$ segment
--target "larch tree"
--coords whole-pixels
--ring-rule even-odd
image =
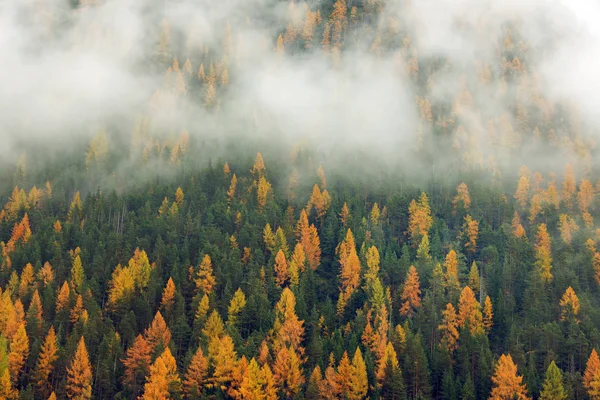
[[[476,293],[480,291],[480,275],[478,267],[475,261],[473,261],[469,274],[469,277],[468,286]]]
[[[522,210],[526,208],[529,197],[529,187],[530,189],[529,177],[523,174],[519,179],[514,197]]]
[[[82,335],[78,343],[77,349],[69,366],[67,369],[67,382],[66,387],[67,397],[70,399],[84,400],[91,399],[92,395],[92,381],[93,377],[92,370],[87,349],[84,341],[84,337]]]
[[[33,372],[33,380],[36,387],[41,394],[45,397],[49,395],[52,390],[50,376],[54,369],[54,364],[58,357],[58,342],[53,325],[51,326],[40,350],[34,371]]]
[[[167,316],[171,314],[174,305],[176,290],[175,284],[174,283],[172,277],[170,277],[163,291],[160,306],[165,312]]]
[[[497,363],[494,374],[492,378],[493,386],[489,399],[490,400],[511,400],[515,399],[520,400],[527,400],[531,399],[527,395],[527,387],[522,383],[523,377],[517,374],[517,367],[514,363],[510,354],[506,355],[502,354]]]
[[[237,185],[237,177],[235,173],[234,173],[231,179],[230,185],[228,190],[227,192],[228,200],[228,204],[232,204],[231,203],[235,196]]]
[[[408,271],[401,296],[402,304],[400,311],[402,315],[412,318],[421,304],[421,294],[419,276],[415,267],[411,265]]]
[[[195,277],[196,289],[201,290],[205,294],[210,294],[212,291],[216,283],[215,277],[213,273],[212,261],[209,255],[205,254],[199,267],[196,278]]]
[[[288,347],[283,346],[277,353],[273,367],[273,376],[275,385],[285,398],[292,398],[299,393],[304,381],[303,371],[301,366],[301,362],[300,358],[292,346]]]
[[[84,283],[85,277],[81,259],[78,254],[74,259],[72,264],[70,281],[71,285],[78,293],[82,294],[82,288]]]
[[[446,256],[444,264],[445,273],[444,276],[444,285],[453,298],[456,295],[460,289],[460,284],[458,278],[458,261],[457,254],[454,250],[450,250]]]
[[[569,286],[566,290],[562,297],[560,301],[561,313],[561,320],[566,321],[570,321],[572,320],[577,321],[577,316],[579,312],[580,306],[580,302],[574,290]]]
[[[367,397],[366,396],[368,391],[368,380],[366,364],[359,347],[358,346],[352,359],[352,365],[350,377],[350,390],[348,398],[354,400],[361,400]]]
[[[275,320],[273,328],[274,337],[273,342],[273,349],[276,355],[280,348],[290,346],[299,352],[300,356],[303,357],[304,350],[301,346],[304,334],[304,321],[298,319],[295,308],[296,306],[296,300],[292,291],[287,287],[283,289],[280,299],[275,307]]]
[[[228,317],[227,324],[232,327],[236,327],[237,321],[239,315],[246,305],[246,297],[243,291],[239,287],[234,294],[229,304],[228,311]]]
[[[412,241],[414,246],[415,246],[419,243],[422,236],[427,235],[433,223],[433,219],[431,215],[431,211],[427,195],[423,192],[420,196],[418,202],[413,199],[409,205],[409,221],[408,232]]]
[[[576,181],[575,172],[572,164],[568,163],[565,167],[563,183],[561,196],[567,207],[570,208],[573,206],[573,199],[575,195],[576,189]]]
[[[470,210],[471,200],[469,192],[467,185],[462,181],[457,187],[457,193],[452,202],[453,204],[453,212],[456,213],[459,207],[464,209],[466,211]]]
[[[144,384],[150,370],[152,349],[142,335],[138,335],[133,342],[127,351],[124,359],[121,360],[125,368],[122,381],[132,397],[137,397],[142,393]]]
[[[177,398],[180,391],[181,381],[178,373],[175,359],[167,347],[164,352],[157,358],[150,368],[150,374],[144,387],[144,393],[141,399],[148,400],[160,400],[164,399]]]
[[[522,238],[526,237],[526,233],[521,223],[520,217],[517,211],[515,211],[514,214],[512,221],[512,231],[513,235],[517,238]]]
[[[361,267],[356,248],[354,238],[352,231],[348,229],[345,239],[340,243],[337,249],[340,265],[340,272],[339,276],[340,284],[340,292],[337,309],[339,315],[343,314],[345,308],[351,297],[358,288],[360,283],[360,273]]]
[[[266,206],[269,194],[272,193],[272,187],[270,183],[266,180],[264,176],[261,176],[258,181],[257,188],[257,203],[259,212],[261,212],[264,208]]]
[[[208,375],[209,371],[208,367],[209,367],[207,358],[204,355],[202,348],[199,346],[194,355],[186,371],[183,383],[183,391],[188,398],[199,398],[202,396]]]
[[[465,247],[470,253],[474,253],[476,250],[477,241],[479,232],[479,225],[478,221],[473,219],[470,215],[466,215],[464,219],[463,230],[463,235],[466,240]]]
[[[164,349],[168,347],[171,339],[171,332],[166,323],[160,311],[157,311],[153,320],[150,326],[144,331],[144,336],[150,348],[152,353],[156,354],[157,352],[162,353]]]
[[[275,280],[276,284],[282,287],[288,283],[290,277],[289,274],[288,266],[284,252],[280,249],[277,254],[275,260],[274,270],[275,274]]]
[[[489,333],[493,325],[493,306],[491,300],[489,296],[486,296],[484,303],[483,312],[483,326],[486,333]]]
[[[442,338],[440,345],[451,353],[458,347],[457,343],[459,338],[459,330],[458,317],[456,311],[454,307],[451,303],[447,303],[445,310],[442,311],[442,323],[437,327],[442,333]]]
[[[483,333],[483,316],[482,316],[480,303],[477,301],[473,292],[469,286],[465,286],[461,293],[459,300],[458,316],[457,321],[459,326],[468,328],[472,335]]]
[[[348,224],[350,216],[350,211],[348,206],[346,202],[344,202],[343,206],[339,215],[340,221],[345,228],[347,224]]]
[[[209,346],[209,361],[213,368],[213,373],[208,382],[209,387],[221,388],[221,390],[225,390],[234,377],[234,373],[237,365],[237,354],[234,349],[234,343],[229,335],[225,335],[219,339],[218,337],[212,339],[213,344]]]
[[[595,400],[600,399],[600,359],[594,347],[588,359],[586,364],[586,368],[583,377],[583,384],[589,395],[591,399]]]
[[[536,236],[536,243],[535,247],[536,255],[536,260],[535,264],[537,268],[540,278],[545,282],[550,282],[553,277],[551,271],[552,267],[551,244],[551,240],[545,224],[540,224],[538,228],[538,232]]]
[[[13,382],[17,382],[28,358],[30,349],[29,339],[26,332],[24,323],[22,323],[17,330],[10,342],[10,350],[8,355],[8,359],[10,374]]]
[[[552,361],[546,371],[545,378],[539,400],[565,400],[567,397],[567,395],[563,385],[562,379],[562,375],[560,369],[556,365],[554,361]]]

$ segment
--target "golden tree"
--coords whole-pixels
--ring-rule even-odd
[[[416,243],[419,243],[422,236],[427,235],[430,228],[433,223],[433,219],[431,215],[431,211],[427,195],[423,192],[420,196],[418,202],[413,199],[409,205],[409,221],[408,232],[413,243],[416,247]]]
[[[583,378],[583,384],[587,391],[591,399],[595,400],[600,399],[600,359],[595,349],[592,349],[591,353],[586,364],[586,367]]]
[[[358,289],[360,281],[360,273],[361,267],[355,245],[354,237],[350,229],[348,229],[345,239],[340,243],[337,249],[340,265],[340,273],[339,277],[340,281],[340,294],[337,307],[338,314],[342,314],[348,301],[357,289]]]
[[[200,398],[203,392],[203,390],[208,374],[208,361],[204,355],[201,347],[199,347],[194,354],[185,374],[185,378],[183,382],[183,389],[186,396],[190,398]]]
[[[28,357],[30,348],[29,345],[29,339],[26,332],[24,323],[22,323],[17,330],[10,343],[10,350],[8,356],[8,360],[10,375],[14,383],[15,381],[16,383],[24,367]]]
[[[536,252],[536,262],[535,264],[538,270],[541,279],[545,282],[550,282],[553,277],[551,271],[552,267],[551,244],[551,240],[546,228],[546,224],[540,224],[538,228],[538,232],[536,236],[536,244],[535,248]]]
[[[199,267],[196,278],[195,277],[196,288],[206,294],[210,294],[215,286],[216,280],[213,274],[213,269],[211,259],[209,255],[205,254]]]
[[[447,349],[450,353],[458,347],[457,342],[459,338],[458,323],[458,317],[456,311],[454,307],[451,303],[447,303],[445,310],[442,311],[442,324],[439,325],[438,328],[442,333],[442,340],[440,344],[443,348]]]
[[[175,358],[173,357],[169,348],[166,348],[162,354],[157,358],[150,368],[150,374],[144,387],[144,393],[141,399],[148,400],[155,400],[168,399],[173,397],[177,398],[181,382],[177,369]]]
[[[523,377],[518,375],[517,374],[517,367],[514,363],[511,355],[504,355],[503,353],[500,357],[496,366],[495,372],[492,378],[493,386],[489,399],[492,400],[510,400],[514,399],[523,400],[527,400],[531,399],[527,395],[527,388],[522,382]]]
[[[68,398],[80,400],[89,399],[92,397],[92,369],[89,360],[88,352],[84,341],[84,337],[82,336],[78,344],[76,352],[72,360],[70,365],[67,369],[67,379],[66,390]]]
[[[460,327],[467,327],[473,336],[483,332],[483,316],[482,316],[480,303],[477,301],[473,292],[469,286],[465,286],[460,295],[457,322]]]
[[[401,314],[410,318],[415,315],[416,310],[421,306],[421,300],[420,296],[421,294],[419,276],[415,267],[411,265],[408,271],[401,297],[402,303],[400,311]]]
[[[281,250],[279,250],[276,256],[274,269],[275,273],[275,280],[276,284],[282,287],[289,281],[290,276],[287,263],[284,252]]]
[[[58,342],[53,325],[51,326],[40,350],[39,354],[33,374],[33,380],[37,388],[44,396],[48,396],[51,390],[51,380],[49,379],[50,375],[54,369],[54,363],[58,358]]]
[[[304,381],[303,372],[301,366],[301,360],[292,346],[288,347],[283,346],[277,353],[273,368],[273,376],[275,385],[286,398],[291,398],[298,394]]]
[[[488,333],[489,333],[493,325],[493,308],[491,300],[489,296],[486,296],[484,303],[483,312],[483,324],[484,330]]]
[[[466,210],[470,210],[471,200],[469,192],[467,185],[462,181],[457,188],[457,194],[453,200],[453,206],[454,212],[455,214],[459,206]]]
[[[560,301],[561,311],[561,320],[573,320],[577,321],[577,316],[579,312],[580,306],[579,299],[570,285],[566,290],[562,297]]]
[[[138,335],[131,346],[127,350],[125,358],[121,360],[125,368],[122,381],[124,386],[128,389],[132,396],[139,396],[142,392],[144,383],[150,371],[152,349],[142,335]]]

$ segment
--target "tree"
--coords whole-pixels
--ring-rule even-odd
[[[420,288],[419,277],[415,267],[411,266],[408,271],[401,297],[402,303],[400,311],[401,314],[410,318],[415,315],[416,310],[421,306],[421,297],[420,299],[421,292]]]
[[[412,200],[409,206],[409,223],[408,232],[413,243],[415,245],[420,242],[421,237],[428,234],[428,232],[432,225],[433,221],[427,195],[424,192],[420,194],[419,201]]]
[[[236,189],[237,185],[237,178],[236,174],[233,174],[228,191],[227,190],[228,200],[229,205],[235,196]]]
[[[546,375],[542,390],[539,399],[542,400],[565,400],[567,397],[562,381],[562,375],[560,369],[556,365],[553,360],[546,371]]]
[[[493,308],[491,300],[489,296],[486,296],[484,303],[483,314],[483,326],[486,333],[489,333],[493,325]]]
[[[445,269],[444,284],[448,291],[448,292],[452,294],[458,292],[460,285],[458,278],[458,261],[456,252],[454,250],[450,250],[450,251],[446,256],[444,264]]]
[[[457,188],[457,194],[453,200],[453,209],[455,214],[459,206],[465,209],[465,210],[469,210],[471,204],[471,200],[469,192],[467,185],[462,181]]]
[[[477,301],[473,292],[469,286],[465,286],[460,295],[457,322],[460,327],[467,327],[472,335],[483,333],[483,319],[479,302]]]
[[[26,332],[24,323],[22,323],[17,330],[10,343],[10,351],[8,355],[9,369],[12,380],[16,383],[21,373],[29,355],[29,339]]]
[[[580,304],[579,299],[570,285],[566,290],[562,297],[560,301],[561,311],[561,320],[577,320],[577,316],[579,312]]]
[[[352,365],[350,377],[350,391],[348,397],[349,399],[358,400],[363,399],[366,397],[368,389],[368,380],[366,366],[365,362],[362,356],[362,353],[358,347],[357,348],[354,355],[352,361]]]
[[[151,350],[151,353],[162,352],[169,345],[171,338],[171,332],[168,327],[159,310],[155,315],[155,316],[150,326],[145,330],[144,336]]]
[[[71,399],[83,400],[90,399],[92,395],[92,369],[89,360],[88,352],[84,340],[83,335],[79,340],[76,352],[72,360],[70,365],[67,369],[67,382],[66,389],[68,398]]]
[[[215,286],[216,280],[213,274],[213,269],[211,259],[209,255],[205,254],[199,267],[199,268],[195,281],[197,290],[202,290],[206,294],[210,294]]]
[[[525,384],[522,383],[523,376],[517,375],[517,367],[514,363],[510,354],[506,355],[502,354],[500,357],[496,366],[495,372],[492,378],[493,386],[489,399],[492,400],[510,400],[514,399],[525,400],[531,399],[527,395],[527,390]]]
[[[194,354],[185,374],[185,378],[183,382],[183,388],[185,395],[189,398],[200,398],[203,392],[203,390],[208,374],[208,361],[204,355],[201,347],[199,347]]]
[[[51,326],[41,348],[33,374],[33,380],[40,393],[45,397],[48,396],[52,389],[49,378],[54,368],[54,364],[58,357],[58,342],[53,325]]]
[[[519,205],[523,209],[527,206],[527,202],[529,197],[529,176],[523,174],[519,179],[516,191],[514,197]]]
[[[286,259],[285,255],[281,249],[277,253],[275,260],[275,264],[274,268],[275,274],[275,281],[279,286],[283,287],[289,280],[290,276]]]
[[[273,368],[273,376],[275,385],[286,398],[290,398],[299,393],[301,385],[304,383],[304,378],[301,366],[301,362],[292,345],[288,348],[284,346],[277,353]]]
[[[472,219],[471,215],[467,215],[464,219],[463,229],[464,235],[467,241],[465,244],[466,249],[473,254],[476,250],[476,246],[479,230],[479,226],[478,221]]]
[[[287,287],[283,289],[280,299],[275,308],[275,320],[273,330],[274,335],[273,348],[276,354],[283,347],[291,347],[299,352],[302,357],[304,350],[301,346],[304,333],[303,321],[298,318],[295,310],[296,304],[296,300],[292,291]]]
[[[257,188],[257,197],[258,209],[260,213],[266,205],[269,194],[272,192],[272,187],[270,183],[266,180],[264,176],[261,176],[258,181]]]
[[[167,347],[162,354],[157,358],[150,368],[150,374],[144,387],[144,393],[141,399],[148,400],[159,400],[173,398],[177,398],[180,390],[181,381],[177,372],[177,368],[175,359]]]
[[[235,327],[237,323],[237,318],[240,313],[246,305],[246,297],[241,288],[238,288],[230,302],[228,309],[228,320],[227,322],[229,326]]]
[[[340,243],[337,249],[340,265],[340,272],[339,276],[340,284],[340,293],[337,308],[338,314],[342,314],[348,301],[357,289],[358,289],[360,281],[360,272],[361,268],[359,259],[356,250],[354,238],[352,231],[348,229],[345,239]]]
[[[142,335],[138,335],[126,353],[126,357],[121,360],[125,368],[123,376],[123,384],[129,391],[133,397],[139,396],[142,392],[144,383],[150,371],[152,349]]]
[[[545,224],[539,224],[538,231],[536,238],[536,244],[535,248],[536,252],[536,266],[541,279],[545,282],[550,282],[553,277],[551,272],[552,266],[551,245],[551,241]]]
[[[442,311],[442,323],[438,327],[439,330],[443,332],[442,335],[442,340],[440,346],[446,349],[451,353],[458,347],[457,342],[459,338],[458,323],[458,317],[456,311],[454,307],[451,303],[447,303],[446,309]]]
[[[80,256],[78,254],[74,259],[72,264],[71,273],[71,277],[70,281],[71,285],[78,293],[82,294],[82,288],[85,278],[85,276]]]
[[[209,358],[210,362],[213,367],[213,374],[209,381],[208,387],[212,387],[221,388],[221,390],[225,390],[228,385],[233,379],[237,361],[237,354],[234,349],[233,341],[229,335],[225,335],[221,338],[216,337],[211,340],[212,344],[209,344]]]
[[[478,267],[475,261],[473,261],[469,274],[469,278],[468,285],[474,292],[479,292],[480,290],[480,275]]]
[[[600,359],[595,349],[593,349],[590,355],[586,364],[586,368],[583,377],[583,384],[588,393],[591,398],[595,400],[600,399]]]
[[[58,314],[59,312],[63,310],[67,310],[71,307],[69,306],[70,298],[70,289],[68,283],[65,281],[62,285],[56,300],[56,313]]]
[[[174,283],[171,276],[170,277],[163,291],[160,305],[163,310],[165,310],[166,314],[170,314],[173,308],[175,297],[176,292],[176,288]]]

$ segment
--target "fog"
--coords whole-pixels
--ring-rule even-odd
[[[301,32],[306,9],[332,8],[324,2],[304,4],[262,0],[198,1],[150,1],[112,0],[89,2],[74,8],[62,0],[1,1],[0,5],[0,59],[4,60],[0,73],[0,158],[13,163],[30,145],[44,146],[49,153],[73,144],[87,143],[100,127],[108,127],[127,142],[139,115],[152,115],[153,134],[166,136],[186,128],[194,139],[226,141],[228,137],[266,140],[287,150],[298,143],[308,143],[327,157],[343,160],[345,155],[359,151],[391,165],[439,164],[442,168],[462,164],[485,169],[491,164],[517,168],[524,162],[541,168],[578,157],[574,147],[593,149],[599,131],[600,81],[596,74],[600,67],[600,6],[589,1],[447,0],[363,1],[382,6],[374,24],[360,24],[355,36],[347,32],[342,52],[322,51],[320,34],[328,15],[324,15],[310,51],[291,45],[282,56],[276,49],[277,38],[293,20]],[[501,94],[516,91],[526,106],[543,101],[555,119],[558,103],[577,115],[577,128],[568,123],[558,135],[571,138],[566,143],[547,149],[531,138],[535,122],[519,135],[512,97]],[[166,67],[157,67],[154,60],[162,21],[169,21],[170,50],[182,66],[188,55],[193,61],[193,72],[186,85],[187,95],[176,98],[164,88]],[[205,110],[201,103],[202,85],[191,83],[200,67],[196,61],[209,48],[212,59],[228,68],[230,80],[227,90],[219,93],[217,109]],[[433,126],[438,124],[436,110],[445,105],[452,106],[467,91],[471,98],[454,115],[451,130],[443,140],[431,136],[433,127],[423,123],[417,98],[428,98],[434,110]],[[522,62],[528,78],[524,81],[500,82],[497,71],[503,66],[502,52],[509,29],[515,47],[526,46],[527,59]],[[419,79],[410,76],[407,62],[412,57],[420,62]],[[477,69],[492,68],[492,82],[482,83]],[[348,20],[351,7],[364,5],[359,1],[348,1]],[[373,41],[383,41],[382,51],[374,50]],[[160,99],[154,108],[148,106],[152,97]],[[435,61],[437,68],[426,67]]]

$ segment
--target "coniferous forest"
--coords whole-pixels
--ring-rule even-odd
[[[475,14],[455,15],[441,38],[433,35],[444,14],[411,0],[369,0],[188,2],[184,1],[34,0],[14,7],[9,25],[25,39],[4,35],[21,74],[14,82],[34,81],[39,87],[19,98],[22,87],[6,81],[11,101],[0,95],[4,149],[0,150],[0,399],[527,399],[600,399],[600,171],[595,161],[597,127],[583,103],[547,90],[548,67],[567,32],[527,19],[528,14],[504,16],[478,6]],[[48,67],[33,71],[22,54]],[[73,79],[66,87],[58,77]]]

